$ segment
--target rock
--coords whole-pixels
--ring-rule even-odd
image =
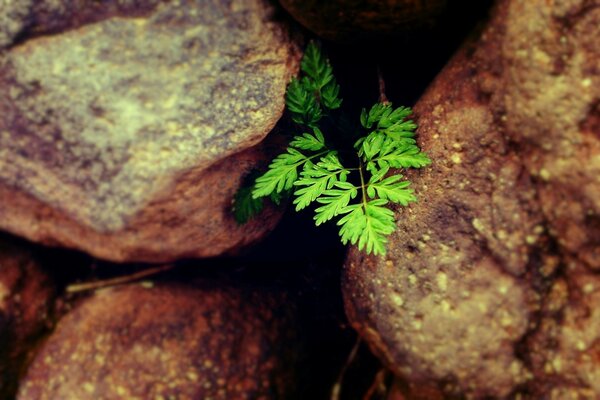
[[[323,2],[314,0],[279,0],[283,7],[301,24],[318,35],[330,40],[342,41],[350,43],[356,40],[367,38],[380,37],[404,33],[433,26],[436,19],[446,7],[447,0],[396,0],[383,2],[374,0],[363,1],[351,0],[339,0]]]
[[[453,58],[415,107],[421,145],[434,161],[426,170],[409,174],[420,202],[397,212],[399,230],[391,236],[386,257],[367,257],[352,249],[345,265],[343,288],[347,312],[353,326],[366,338],[374,352],[405,382],[407,396],[429,392],[428,398],[511,398],[518,394],[532,398],[599,398],[600,363],[593,355],[599,318],[591,311],[600,306],[596,290],[596,255],[600,251],[599,212],[600,131],[596,122],[600,85],[600,44],[590,38],[599,37],[600,9],[582,1],[567,1],[555,8],[542,1],[509,0],[498,3],[488,27]]]
[[[0,398],[6,399],[13,397],[17,387],[17,378],[27,358],[29,352],[39,337],[49,325],[48,316],[52,306],[52,301],[54,294],[54,288],[48,276],[44,273],[36,259],[28,249],[2,236],[0,240]]]
[[[281,307],[289,300],[282,294],[267,294],[248,289],[203,287],[170,283],[147,288],[137,285],[129,285],[97,292],[91,297],[84,300],[59,322],[55,331],[37,354],[23,380],[17,398],[22,399],[144,399],[168,398],[187,399],[254,399],[283,398],[291,389],[290,373],[294,370],[291,321],[288,308]]]
[[[103,12],[93,13],[95,2],[83,2],[73,9],[60,2],[42,2],[36,6],[30,19],[41,25],[28,27],[33,36],[12,47],[0,57],[0,228],[41,243],[77,248],[107,260],[160,262],[185,257],[210,257],[235,250],[264,236],[278,221],[272,209],[254,222],[238,228],[231,215],[229,204],[243,177],[259,164],[269,161],[273,145],[257,145],[273,127],[283,112],[285,86],[297,68],[299,52],[271,6],[262,0],[223,2],[217,0],[152,2],[138,7],[138,1],[102,2]],[[56,27],[51,22],[57,14],[65,20]],[[53,35],[40,35],[49,30]]]
[[[0,49],[11,44],[17,35],[23,30],[32,5],[32,0],[22,0],[18,1],[8,0],[0,0]]]

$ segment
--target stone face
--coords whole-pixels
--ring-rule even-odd
[[[29,16],[32,4],[32,0],[23,0],[19,1],[9,0],[0,0],[0,49],[12,43],[15,38],[21,31],[24,28],[27,17]]]
[[[298,52],[283,26],[276,20],[272,7],[261,0],[224,2],[162,1],[151,10],[149,3],[138,10],[133,2],[116,2],[101,21],[81,4],[74,9],[95,23],[86,24],[52,2],[38,4],[36,17],[41,31],[56,31],[43,16],[63,13],[72,26],[60,26],[64,31],[48,36],[35,36],[12,48],[0,57],[0,198],[0,219],[2,228],[37,241],[80,248],[100,257],[118,261],[138,260],[159,262],[185,256],[213,256],[259,238],[272,228],[276,220],[267,214],[260,222],[240,228],[235,225],[229,213],[230,201],[244,175],[261,162],[269,161],[268,146],[253,148],[271,130],[283,111],[285,86],[297,68]]]
[[[39,263],[28,250],[2,237],[0,241],[0,398],[13,398],[17,384],[17,378],[26,359],[27,354],[39,336],[49,324],[48,314],[51,309],[54,292],[53,287],[49,279],[41,269]]]
[[[597,382],[600,366],[594,354],[597,326],[597,288],[598,220],[600,137],[596,119],[600,87],[600,43],[589,38],[598,37],[600,9],[584,1],[565,1],[555,8],[542,1],[507,0],[498,4],[486,29],[458,53],[415,106],[421,145],[433,161],[432,166],[410,175],[420,202],[397,212],[398,230],[390,239],[386,258],[367,257],[351,249],[344,272],[344,292],[347,312],[354,327],[366,338],[374,352],[404,381],[408,397],[427,392],[432,399],[453,396],[508,398],[518,393],[539,398],[597,398],[600,394]]]
[[[118,398],[139,399],[169,398],[188,399],[210,398],[217,399],[254,399],[283,398],[290,388],[289,374],[293,369],[293,356],[288,359],[291,334],[289,313],[281,305],[286,303],[286,297],[280,294],[266,294],[247,289],[196,287],[173,284],[164,284],[149,288],[133,285],[100,291],[82,302],[59,322],[56,330],[38,353],[22,382],[17,399],[114,399]]]
[[[366,1],[350,0],[321,1],[313,0],[279,0],[284,8],[297,20],[307,28],[326,39],[352,42],[353,40],[404,33],[434,25],[435,20],[446,6],[447,0],[401,0],[383,1],[370,0]]]

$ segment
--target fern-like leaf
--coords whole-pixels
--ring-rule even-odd
[[[238,224],[244,224],[247,222],[253,217],[257,215],[262,211],[264,206],[262,197],[255,199],[252,195],[253,187],[241,187],[236,193],[233,200],[232,210],[233,212],[234,218]]]
[[[407,146],[394,147],[390,147],[382,149],[377,157],[369,160],[377,163],[382,168],[387,166],[395,168],[420,168],[429,165],[432,161],[415,145],[405,145]]]
[[[341,227],[340,232],[341,239],[344,244],[349,243],[354,245],[358,245],[359,250],[365,250],[367,254],[384,255],[387,241],[387,236],[393,232],[396,227],[393,212],[384,206],[389,202],[379,198],[359,205],[354,205],[349,213],[340,219],[337,224]]]
[[[279,193],[283,191],[291,189],[298,176],[298,167],[305,163],[310,162],[310,158],[297,150],[290,147],[286,153],[281,154],[274,159],[269,166],[268,171],[264,174],[256,179],[255,187],[251,194],[255,199],[260,197],[269,196],[274,192]]]
[[[316,126],[313,130],[315,134],[305,133],[299,136],[295,136],[290,143],[290,146],[302,150],[306,150],[317,151],[323,149],[325,146],[325,141],[324,137],[322,133]]]
[[[329,83],[334,80],[333,74],[333,70],[328,61],[322,54],[318,46],[314,42],[310,42],[305,51],[304,56],[301,62],[301,69],[311,81],[313,90],[319,91]]]
[[[294,183],[298,187],[294,193],[296,197],[293,203],[296,205],[296,211],[303,209],[313,202],[327,190],[332,188],[336,182],[345,182],[349,173],[342,165],[337,157],[337,153],[332,151],[325,156],[316,164],[305,164],[303,171],[301,173],[301,178]]]
[[[334,186],[338,189],[332,189],[324,191],[323,195],[315,200],[322,205],[315,210],[315,223],[317,226],[333,218],[338,215],[350,212],[353,207],[349,205],[350,201],[356,197],[358,192],[356,186],[348,182],[336,182]]]
[[[331,110],[338,109],[342,105],[342,100],[339,96],[340,88],[338,84],[333,80],[324,86],[321,92],[321,99],[323,106]]]
[[[411,202],[417,201],[413,193],[412,189],[409,189],[410,181],[402,181],[402,175],[398,174],[399,175],[394,175],[379,181],[377,179],[378,175],[373,175],[367,186],[367,195],[371,198],[379,198],[406,206]]]
[[[286,105],[288,109],[292,114],[292,120],[297,123],[312,127],[316,126],[316,123],[322,118],[322,112],[318,102],[314,94],[303,85],[298,79],[294,78],[288,86],[286,93]]]

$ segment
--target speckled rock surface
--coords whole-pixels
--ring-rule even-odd
[[[283,24],[277,20],[273,7],[264,1],[195,1],[174,0],[137,6],[137,2],[109,1],[104,13],[94,14],[93,2],[79,3],[73,10],[60,2],[43,2],[36,6],[32,19],[40,25],[27,28],[33,37],[23,39],[0,57],[0,227],[38,242],[79,248],[99,257],[117,261],[164,261],[176,258],[214,256],[259,239],[277,223],[273,213],[241,228],[235,225],[229,211],[231,199],[242,177],[260,162],[269,160],[267,147],[250,148],[262,140],[283,113],[285,86],[296,70],[299,53]],[[50,24],[56,14],[64,17],[58,27]]]
[[[31,0],[23,0],[19,1],[11,0],[0,0],[0,49],[12,43],[15,38],[23,29],[30,12],[33,1]]]
[[[54,289],[50,280],[40,267],[39,263],[28,249],[3,236],[0,240],[0,398],[7,399],[13,398],[17,385],[17,378],[26,360],[29,351],[39,336],[49,326],[48,315],[51,309],[54,296]]]
[[[597,331],[597,254],[600,249],[598,226],[600,179],[600,131],[597,120],[600,91],[600,42],[590,39],[599,36],[600,7],[589,1],[565,1],[555,8],[543,1],[506,0],[498,3],[486,29],[456,55],[416,105],[420,144],[433,160],[433,166],[411,175],[420,202],[407,209],[397,210],[398,230],[391,238],[385,258],[366,257],[352,249],[347,260],[344,275],[344,292],[347,312],[354,327],[366,338],[374,352],[403,380],[408,398],[512,398],[517,394],[530,398],[599,398],[600,363],[594,355]]]
[[[390,0],[386,1],[368,0],[337,0],[333,1],[303,0],[279,0],[283,7],[297,20],[308,29],[327,39],[351,43],[353,40],[380,37],[405,33],[433,26],[436,19],[446,6],[448,0]]]
[[[133,285],[100,291],[82,302],[59,322],[57,328],[36,356],[21,384],[18,399],[146,399],[164,398],[191,399],[261,399],[282,398],[293,389],[289,376],[294,367],[293,355],[289,357],[291,337],[289,306],[284,312],[285,295],[233,288],[215,289],[213,284],[203,288],[172,284],[165,284],[149,288]]]

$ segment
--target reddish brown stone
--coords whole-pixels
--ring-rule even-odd
[[[594,356],[598,321],[593,310],[600,307],[596,293],[600,233],[597,222],[600,211],[600,135],[594,130],[600,93],[600,41],[600,7],[589,1],[567,1],[555,6],[543,1],[506,0],[498,2],[489,25],[457,54],[416,105],[420,144],[433,160],[432,166],[411,176],[420,203],[397,211],[398,231],[391,237],[386,257],[367,257],[352,249],[344,273],[344,294],[349,318],[377,353],[414,393],[432,392],[439,396],[479,398],[511,398],[517,394],[534,398],[599,398],[600,360]]]
[[[405,33],[433,26],[436,19],[446,6],[447,0],[395,0],[389,1],[365,0],[339,0],[331,1],[303,0],[279,0],[284,8],[297,20],[303,25],[320,36],[330,40],[339,40],[349,42],[358,39],[370,38]]]
[[[286,296],[232,288],[193,287],[177,284],[162,284],[152,287],[130,285],[99,291],[83,301],[62,319],[29,368],[20,388],[18,399],[144,399],[167,398],[190,399],[259,399],[280,398],[293,390],[290,377],[294,367],[293,335],[288,311],[284,311]]]
[[[52,307],[54,287],[49,279],[40,267],[39,263],[28,249],[2,237],[0,241],[0,398],[13,398],[17,385],[17,379],[29,352],[36,341],[49,325],[48,314]]]

